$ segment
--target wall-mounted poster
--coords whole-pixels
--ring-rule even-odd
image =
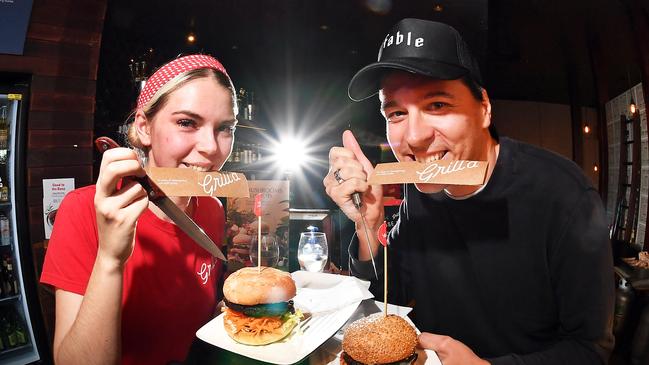
[[[60,179],[43,179],[43,213],[45,236],[46,239],[50,239],[50,237],[54,223],[57,211],[61,202],[67,193],[75,189],[75,182],[74,178],[64,178]]]
[[[262,239],[261,260],[263,266],[272,266],[282,270],[288,271],[289,203],[289,180],[253,180],[248,182],[250,198],[227,198],[226,230],[225,241],[227,249],[228,271],[233,272],[244,266],[257,266],[257,261],[259,222],[253,211],[255,196],[261,192],[262,196],[261,235]]]

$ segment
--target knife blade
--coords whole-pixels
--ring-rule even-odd
[[[186,213],[176,206],[174,202],[162,192],[148,176],[140,177],[135,176],[129,177],[140,183],[147,192],[150,201],[158,207],[184,232],[196,243],[215,257],[226,262],[226,258],[220,249],[204,231],[201,227],[196,224]],[[119,146],[115,141],[108,137],[100,137],[95,140],[95,145],[98,151],[102,153],[109,149],[114,148]]]
[[[362,219],[362,222],[366,238],[368,250],[370,255],[372,264],[374,271],[376,279],[378,280],[378,275],[374,258],[371,247],[369,234],[366,220],[364,215],[361,209],[362,204],[362,200],[359,192],[352,193],[352,200]]]

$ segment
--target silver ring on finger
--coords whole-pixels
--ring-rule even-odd
[[[336,181],[340,184],[341,184],[345,181],[340,175],[340,169],[338,169],[334,171],[333,175]]]

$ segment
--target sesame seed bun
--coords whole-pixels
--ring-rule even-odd
[[[417,342],[417,334],[414,328],[402,318],[396,315],[390,315],[386,316],[382,313],[376,313],[351,323],[345,330],[342,345],[343,351],[354,360],[366,364],[384,364],[402,361],[410,357],[415,353]]]
[[[245,267],[233,273],[225,280],[223,288],[224,295],[227,300],[233,303],[250,306],[252,305],[283,302],[290,300],[296,295],[296,287],[294,282],[289,273],[274,268],[262,267],[261,272],[255,267]]]

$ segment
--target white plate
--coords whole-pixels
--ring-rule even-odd
[[[225,331],[223,324],[224,313],[213,319],[198,330],[196,334],[201,340],[234,353],[258,360],[281,365],[295,363],[303,359],[336,333],[357,309],[360,301],[355,301],[336,311],[317,314],[310,320],[304,333],[295,332],[283,341],[262,346],[249,346],[238,343],[230,338]],[[293,276],[300,296],[300,288],[305,288],[326,290],[337,285],[345,277],[337,275],[317,273],[295,272]]]

